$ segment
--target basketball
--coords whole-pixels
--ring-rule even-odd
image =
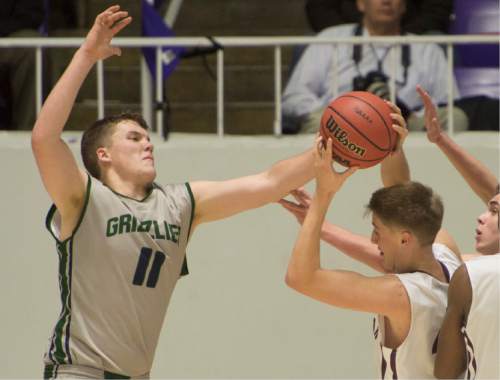
[[[380,98],[372,93],[360,91],[352,91],[344,94],[331,101],[323,113],[320,126],[320,133],[326,142],[329,137],[332,139],[333,159],[342,165],[348,167],[355,166],[366,168],[376,165],[389,155],[395,148],[398,135],[392,127],[393,121],[390,115],[393,109]]]

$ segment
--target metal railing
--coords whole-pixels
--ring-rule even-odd
[[[500,44],[500,37],[496,35],[453,35],[415,36],[390,36],[378,37],[357,36],[340,38],[310,37],[301,36],[287,37],[217,37],[213,38],[224,48],[239,47],[274,47],[274,95],[275,111],[273,129],[275,136],[281,135],[281,106],[282,84],[281,72],[282,60],[281,49],[284,46],[316,44],[329,44],[335,47],[340,44],[392,44],[396,46],[418,43],[426,44],[433,43],[447,46],[447,57],[448,61],[447,74],[448,96],[448,132],[453,135],[454,131],[452,106],[454,97],[453,90],[453,46],[459,44]],[[157,67],[156,78],[156,102],[163,102],[163,78],[161,66],[162,52],[162,47],[182,46],[187,47],[211,47],[213,43],[204,37],[177,37],[173,38],[153,37],[132,37],[128,38],[118,37],[113,40],[114,45],[123,48],[155,47]],[[36,104],[37,112],[41,109],[42,101],[42,48],[72,48],[80,46],[84,38],[60,38],[0,38],[0,48],[31,47],[36,48]],[[217,134],[222,137],[224,133],[224,50],[218,50],[217,58]],[[97,90],[98,118],[104,117],[104,78],[103,61],[97,63]],[[392,68],[389,78],[389,86],[392,100],[395,100],[395,83],[396,61],[395,49],[391,49],[392,59]],[[145,118],[149,123],[152,119],[151,107],[146,107],[143,101],[143,111]],[[156,124],[161,125],[163,114],[157,111]],[[151,90],[143,84],[141,93],[143,97]],[[334,94],[338,93],[338,84],[334,79]],[[145,70],[141,70],[142,76],[147,75]],[[162,128],[156,129],[162,134]]]

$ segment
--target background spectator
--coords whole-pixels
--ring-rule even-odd
[[[447,33],[450,19],[453,12],[453,0],[406,0],[406,6],[407,10],[402,19],[402,27],[407,32],[418,34],[438,32],[439,33]],[[356,4],[356,0],[307,0],[305,8],[308,21],[314,32],[317,33],[328,27],[348,23],[358,22],[362,15],[359,11]]]
[[[306,50],[294,70],[283,94],[283,129],[285,133],[308,132],[316,132],[324,108],[334,97],[333,88],[334,78],[336,78],[339,94],[354,90],[370,91],[384,98],[389,97],[388,80],[391,63],[387,58],[393,45],[370,44],[353,46],[346,44],[339,44],[336,49],[337,71],[333,73],[333,57],[334,51],[330,45],[320,44],[312,44]],[[433,98],[439,104],[445,104],[447,100],[447,62],[443,51],[439,46],[432,44],[413,44],[402,47],[397,52],[396,86],[397,104],[401,108],[411,130],[424,130],[423,118],[414,113],[424,106],[415,89],[418,84],[426,87]],[[406,9],[404,0],[358,0],[357,4],[363,16],[361,24],[348,24],[327,28],[318,35],[322,37],[348,37],[356,35],[377,36],[402,35],[401,21]],[[468,126],[467,119],[462,110],[454,109],[455,130],[465,130]],[[447,108],[442,108],[439,113],[442,124],[446,124]],[[458,98],[458,89],[454,93]]]

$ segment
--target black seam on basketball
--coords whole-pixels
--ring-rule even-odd
[[[384,125],[388,134],[389,142],[389,147],[393,146],[392,145],[392,137],[390,131],[391,128],[386,124],[385,120],[381,114],[378,110],[378,109],[374,107],[374,106],[363,99],[353,95],[344,95],[340,97],[351,97],[359,100],[363,102],[372,108],[379,116],[383,122]],[[391,150],[390,148],[387,150]]]
[[[348,120],[347,120],[345,116],[340,113],[335,109],[329,105],[328,108],[335,112],[338,115],[347,123],[357,132],[362,136],[371,144],[376,148],[381,151],[391,151],[392,141],[391,135],[384,119],[380,112],[369,103],[358,97],[350,95],[344,95],[337,98],[339,99],[343,97],[347,97],[354,98],[361,101],[367,105],[378,114],[384,125],[388,134],[389,142],[389,148],[383,148],[379,146],[373,142],[363,133],[357,128]]]
[[[385,152],[390,151],[390,149],[386,149],[379,146],[375,143],[367,136],[356,127],[348,120],[347,120],[345,116],[338,112],[337,110],[330,106],[327,107],[334,112],[340,117],[348,124],[349,124],[351,128],[364,138],[369,143],[380,151]],[[389,136],[389,143],[390,141],[391,140]],[[385,122],[384,120],[384,124],[385,126]]]

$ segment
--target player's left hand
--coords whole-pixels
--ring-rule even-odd
[[[406,122],[399,107],[395,104],[391,102],[386,100],[385,102],[389,105],[393,112],[390,115],[393,121],[392,127],[394,131],[398,134],[398,139],[394,150],[391,154],[401,151],[404,142],[409,132],[407,128]]]
[[[117,47],[111,46],[111,42],[112,38],[131,22],[132,18],[128,14],[128,12],[120,10],[120,5],[115,5],[108,8],[97,16],[93,25],[87,35],[85,40],[80,49],[86,56],[95,61],[103,60],[113,55],[121,55],[121,50]]]
[[[316,178],[316,194],[326,194],[330,195],[337,192],[341,187],[347,178],[357,170],[357,167],[351,167],[343,172],[337,172],[332,165],[332,154],[333,150],[332,145],[332,139],[329,137],[325,144],[321,136],[316,139],[315,162],[314,166]]]

